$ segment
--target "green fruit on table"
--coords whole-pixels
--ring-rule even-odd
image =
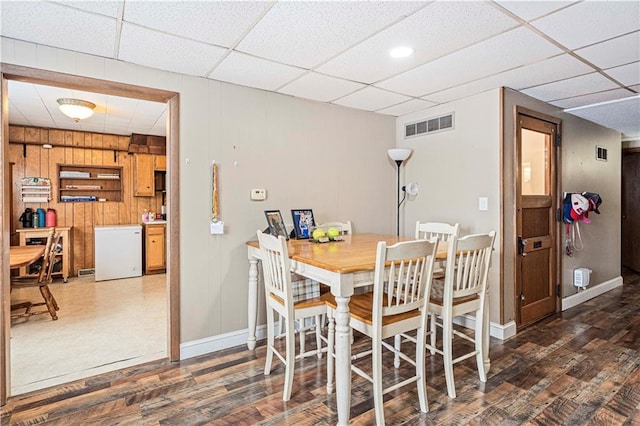
[[[329,238],[334,238],[340,235],[340,231],[339,229],[335,227],[332,227],[328,229],[327,234]]]
[[[325,231],[322,229],[315,229],[312,234],[313,239],[315,239],[317,240],[326,236]]]

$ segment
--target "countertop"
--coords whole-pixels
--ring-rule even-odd
[[[153,220],[155,221],[143,222],[140,224],[144,225],[158,225],[167,224],[167,221],[165,220]]]

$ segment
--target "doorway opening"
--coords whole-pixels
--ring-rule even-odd
[[[5,64],[2,64],[2,148],[0,152],[1,182],[0,186],[3,200],[2,217],[6,218],[13,214],[9,209],[9,188],[11,184],[11,176],[7,173],[10,168],[8,162],[9,128],[7,107],[8,103],[8,81],[13,80],[129,98],[165,103],[168,109],[166,124],[167,141],[166,145],[167,173],[166,189],[168,194],[167,201],[167,262],[166,285],[167,321],[167,357],[174,362],[179,359],[179,240],[178,206],[179,194],[178,189],[179,109],[179,95],[175,92],[58,73]],[[1,313],[3,320],[0,343],[0,404],[4,405],[10,394],[11,340],[9,268],[7,255],[3,255],[1,265],[2,279],[0,285],[0,295],[2,299]],[[3,231],[0,238],[4,254],[8,253],[10,227],[9,220],[2,220]]]

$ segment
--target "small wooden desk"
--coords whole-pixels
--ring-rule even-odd
[[[390,235],[366,233],[344,236],[344,241],[319,244],[304,240],[289,240],[288,247],[292,271],[297,274],[329,285],[337,303],[336,319],[336,352],[336,399],[339,425],[348,425],[351,393],[351,346],[349,317],[349,300],[359,283],[371,284],[374,274],[378,241],[385,241],[389,245],[402,241],[412,240],[414,238],[400,238]],[[255,348],[258,292],[258,269],[257,264],[260,259],[260,249],[257,241],[248,241],[249,278],[248,323],[249,332],[248,341],[249,350]],[[439,244],[437,258],[446,259],[446,244]]]
[[[10,267],[11,269],[23,267],[27,266],[39,259],[43,255],[45,247],[44,245],[33,245],[29,246],[10,246]]]

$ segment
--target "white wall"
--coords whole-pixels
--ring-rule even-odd
[[[418,196],[404,203],[402,229],[403,235],[414,235],[416,220],[454,223],[460,223],[461,235],[493,231],[497,232],[495,248],[490,275],[490,304],[491,310],[490,321],[500,323],[500,297],[499,293],[500,273],[500,131],[500,90],[493,90],[481,94],[414,113],[398,117],[396,129],[397,147],[414,149],[412,155],[403,167],[402,183],[417,182],[420,188]],[[404,124],[450,113],[455,112],[455,126],[453,130],[418,136],[404,139]],[[488,197],[488,211],[478,211],[478,197]]]
[[[246,329],[248,266],[245,241],[255,238],[255,231],[267,227],[263,210],[280,208],[287,223],[291,223],[290,208],[312,208],[318,221],[352,220],[356,232],[377,231],[391,234],[395,229],[395,169],[385,152],[395,145],[395,118],[338,106],[309,101],[221,82],[160,71],[118,61],[2,38],[1,62],[172,91],[180,93],[180,161],[181,339],[183,343]],[[219,166],[220,217],[225,223],[226,235],[214,236],[209,234],[210,210],[210,167],[213,159]],[[250,188],[266,188],[267,200],[263,202],[249,201]]]

